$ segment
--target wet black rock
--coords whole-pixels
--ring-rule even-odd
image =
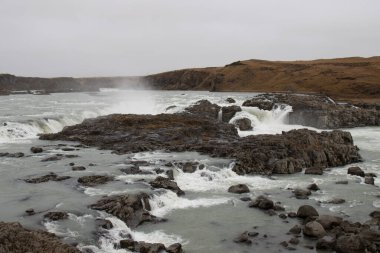
[[[164,244],[158,243],[149,243],[141,241],[138,242],[131,239],[125,239],[120,241],[120,248],[125,249],[127,249],[134,252],[147,253],[159,253],[166,250]]]
[[[42,252],[45,253],[79,253],[81,251],[72,246],[62,243],[58,237],[51,233],[39,230],[32,230],[24,228],[18,223],[8,223],[0,222],[0,252],[8,253]]]
[[[91,187],[107,183],[108,182],[113,180],[113,177],[105,175],[91,175],[89,176],[85,176],[81,177],[77,180],[78,182],[79,183],[84,186]]]
[[[253,201],[249,204],[249,207],[253,208],[252,207],[261,209],[266,210],[273,209],[274,205],[273,201],[264,196],[259,196]]]
[[[72,169],[74,171],[83,171],[87,169],[83,166],[73,166]]]
[[[325,230],[330,230],[335,227],[340,225],[342,223],[343,219],[339,217],[330,215],[320,215],[317,219],[316,221],[322,225]]]
[[[362,177],[366,176],[365,175],[364,171],[359,167],[355,166],[357,167],[352,167],[348,168],[347,173],[347,174],[354,175]]]
[[[309,205],[304,205],[300,206],[297,212],[297,217],[302,218],[306,218],[315,216],[319,216],[319,215],[316,209],[313,207]]]
[[[170,180],[174,180],[174,174],[173,170],[170,170],[166,171],[166,173],[167,176]]]
[[[262,99],[252,98],[254,99],[247,100],[242,104],[243,106],[252,107],[257,107],[262,110],[267,110],[269,111],[273,109],[274,103],[267,99],[263,98]]]
[[[111,221],[104,219],[96,219],[96,224],[97,226],[102,228],[108,230],[113,228],[113,225]]]
[[[43,151],[44,150],[40,147],[31,147],[31,149],[30,149],[32,153],[42,153]]]
[[[289,231],[290,234],[300,234],[302,230],[302,228],[298,225],[294,225]]]
[[[202,100],[198,101],[193,105],[185,109],[185,111],[194,115],[197,115],[202,117],[214,119],[218,119],[219,112],[221,108],[221,107],[216,104],[213,104],[207,100]]]
[[[252,124],[251,120],[250,120],[247,118],[240,118],[242,119],[238,119],[233,123],[240,129],[238,130],[244,131],[248,131],[253,129],[251,124]]]
[[[327,201],[327,203],[332,204],[342,204],[346,202],[345,199],[339,198],[334,198],[332,199]]]
[[[61,155],[52,155],[54,156],[47,157],[41,160],[41,162],[46,162],[55,161],[62,160],[63,158],[63,156]]]
[[[250,238],[248,231],[246,231],[244,232],[234,239],[233,241],[236,243],[248,244],[248,245],[252,244],[252,240]]]
[[[158,176],[154,181],[150,182],[150,185],[154,188],[161,188],[170,190],[174,192],[179,196],[183,195],[186,193],[180,189],[177,184],[177,183],[173,181],[168,178],[162,177],[163,176]]]
[[[34,215],[35,214],[35,210],[32,208],[30,208],[24,211],[29,215]]]
[[[0,153],[0,157],[4,157],[15,158],[19,158],[24,157],[25,154],[21,152],[11,153],[6,152],[4,153]]]
[[[180,164],[180,166],[183,172],[188,173],[194,173],[197,169],[197,165],[199,164],[195,163],[187,162],[183,164],[182,163],[182,167]]]
[[[230,98],[228,98],[225,100],[229,103],[236,103],[235,99],[228,97]]]
[[[142,175],[146,175],[153,174],[153,173],[149,171],[143,170],[140,169],[139,166],[135,165],[134,166],[126,168],[121,169],[119,170],[128,175],[138,174]]]
[[[162,219],[160,219],[150,214],[149,212],[151,209],[149,203],[149,196],[145,193],[141,193],[137,194],[128,194],[105,197],[89,207],[96,210],[104,211],[110,214],[115,216],[125,222],[129,227],[134,228],[141,224],[145,222],[156,222],[165,221]]]
[[[182,245],[178,243],[176,243],[171,245],[165,250],[169,253],[182,253],[184,252],[182,248]]]
[[[293,192],[294,196],[298,199],[308,199],[311,194],[311,191],[309,190],[300,189],[297,189],[293,190]]]
[[[53,221],[64,220],[69,218],[69,217],[68,213],[64,212],[48,212],[48,213],[44,215],[44,219],[50,220]]]
[[[319,186],[315,183],[313,183],[307,186],[308,191],[309,190],[312,191],[316,191],[320,190]]]
[[[51,181],[61,181],[66,180],[72,178],[69,176],[59,176],[56,174],[51,172],[51,173],[48,174],[43,176],[29,179],[25,179],[24,181],[28,183],[32,183],[34,184],[46,182]]]
[[[231,186],[228,188],[228,192],[233,193],[239,194],[246,193],[250,192],[250,191],[247,185],[243,184],[240,184]]]
[[[337,184],[343,184],[347,185],[348,184],[348,180],[341,180],[339,181],[334,182]]]
[[[366,176],[364,180],[364,183],[367,184],[374,185],[374,177]]]
[[[227,123],[234,117],[236,113],[241,111],[243,110],[239,107],[241,106],[231,105],[233,106],[223,107],[222,110],[222,121]]]
[[[306,224],[303,230],[303,234],[310,237],[314,237],[321,238],[325,236],[326,234],[326,232],[322,225],[316,221],[311,221]]]

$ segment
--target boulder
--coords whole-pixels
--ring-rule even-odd
[[[185,109],[186,112],[199,116],[212,119],[218,119],[219,112],[221,108],[221,107],[208,101],[209,100],[201,100],[199,101],[198,101],[193,105]]]
[[[316,191],[320,190],[319,186],[315,183],[313,183],[307,186],[308,191],[309,190],[312,191]]]
[[[231,103],[236,103],[235,99],[229,97],[229,98],[226,99],[226,102]]]
[[[310,217],[319,216],[319,215],[316,209],[313,207],[309,205],[304,205],[300,206],[297,212],[297,217],[302,218],[306,218]]]
[[[273,209],[274,205],[273,201],[264,196],[259,196],[253,201],[249,204],[249,207],[253,208],[253,207],[265,210]]]
[[[88,176],[85,176],[81,177],[77,180],[79,184],[80,184],[87,187],[91,187],[106,183],[113,180],[113,177],[105,175],[92,175]]]
[[[223,107],[222,108],[222,121],[227,123],[234,117],[236,113],[242,111],[241,107],[240,106],[232,105],[233,106]]]
[[[320,215],[317,219],[316,221],[322,225],[325,230],[329,230],[333,228],[334,227],[338,226],[342,223],[343,219],[339,217],[330,215]]]
[[[244,101],[242,105],[248,107],[256,107],[262,110],[266,110],[270,111],[274,107],[274,103],[269,100],[267,100],[259,98],[252,98],[252,99]]]
[[[240,118],[242,119],[238,119],[233,123],[242,131],[248,131],[253,129],[251,124],[252,124],[251,120],[250,120],[247,118]]]
[[[364,183],[367,184],[374,185],[374,177],[366,176],[365,175]]]
[[[299,225],[294,225],[289,231],[290,234],[296,234],[296,235],[301,233],[302,229]]]
[[[42,153],[43,151],[44,150],[40,147],[31,147],[31,149],[30,149],[32,153]]]
[[[154,188],[161,188],[170,190],[174,192],[179,196],[183,195],[186,193],[180,189],[177,184],[177,183],[173,181],[168,178],[162,177],[163,176],[158,176],[154,181],[150,182],[150,185]]]
[[[44,219],[50,220],[53,221],[64,220],[69,218],[69,217],[68,213],[64,212],[48,212],[48,213],[44,215]]]
[[[327,250],[331,251],[335,249],[336,241],[336,239],[334,237],[330,236],[327,235],[319,239],[318,240],[316,244],[316,249],[319,250]]]
[[[180,243],[176,243],[174,244],[173,244],[168,247],[167,247],[166,251],[169,253],[182,253],[184,252],[182,248],[182,245]]]
[[[321,238],[325,236],[326,235],[326,231],[325,230],[321,224],[315,221],[311,221],[306,224],[303,230],[303,234],[307,236]]]
[[[293,190],[293,192],[294,196],[298,199],[308,199],[308,195],[309,196],[311,195],[311,191],[309,190],[300,189],[297,189]]]
[[[141,224],[145,222],[158,222],[163,220],[156,217],[150,214],[149,196],[145,193],[141,193],[133,195],[131,194],[118,195],[101,198],[97,203],[90,205],[90,209],[91,208],[95,210],[103,211],[115,216],[125,222],[129,227],[134,228]]]
[[[133,175],[137,174],[142,175],[146,175],[153,174],[153,173],[149,171],[145,171],[140,169],[139,166],[135,165],[134,166],[126,168],[121,169],[119,170],[128,175]]]
[[[362,177],[366,176],[365,175],[364,171],[359,167],[355,166],[356,167],[349,167],[347,171],[347,174],[354,175]]]
[[[250,192],[250,191],[247,185],[243,184],[240,184],[231,186],[228,188],[228,192],[233,193],[239,194],[246,193]]]

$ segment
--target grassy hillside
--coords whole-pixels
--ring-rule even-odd
[[[214,91],[249,91],[272,92],[278,91],[305,92],[312,92],[323,93],[337,99],[371,99],[376,100],[380,99],[380,57],[362,58],[357,57],[353,58],[327,59],[308,61],[275,61],[253,60],[234,62],[223,67],[187,69],[162,73],[145,77],[155,89],[207,90]]]

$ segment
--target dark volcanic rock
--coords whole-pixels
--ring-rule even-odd
[[[66,180],[72,178],[69,176],[62,176],[60,177],[54,173],[49,173],[49,174],[39,177],[28,179],[23,180],[28,183],[32,183],[34,184],[46,182],[51,181],[61,181]]]
[[[292,124],[310,126],[322,129],[331,129],[357,127],[368,126],[376,126],[380,125],[380,111],[375,108],[371,108],[367,109],[350,106],[342,105],[336,103],[326,96],[316,95],[292,94],[263,94],[243,103],[256,103],[260,104],[260,101],[269,101],[276,104],[286,104],[291,105],[293,110],[289,115],[289,123]]]
[[[73,166],[72,169],[74,171],[83,171],[87,169],[83,166]]]
[[[225,100],[229,103],[236,103],[236,102],[232,97],[231,99],[230,97]]]
[[[89,176],[84,176],[79,178],[78,181],[81,185],[90,187],[106,183],[113,180],[113,177],[104,175],[93,175]]]
[[[228,192],[232,193],[243,194],[241,193],[246,193],[250,192],[250,191],[247,185],[243,184],[237,184],[239,185],[234,185],[228,188]]]
[[[274,204],[273,201],[263,196],[259,196],[253,201],[249,204],[249,207],[255,207],[260,209],[267,210],[274,208]]]
[[[152,172],[146,171],[141,170],[138,166],[134,165],[136,166],[134,166],[127,168],[120,169],[120,171],[121,171],[126,174],[128,175],[137,174],[144,175],[153,174]]]
[[[185,111],[190,113],[196,115],[208,118],[214,119],[218,119],[219,112],[221,108],[221,107],[216,104],[213,104],[207,100],[202,100],[198,101],[193,105],[185,109]]]
[[[350,167],[349,169],[348,167],[347,174],[354,175],[362,177],[366,176],[365,175],[364,171],[359,167]]]
[[[69,215],[65,212],[48,212],[48,213],[44,215],[44,219],[46,219],[54,221],[63,220],[68,219]]]
[[[254,98],[249,100],[248,100],[242,103],[244,104],[241,105],[249,107],[258,107],[259,109],[266,110],[272,110],[274,103],[269,100],[268,100],[264,98]]]
[[[326,235],[326,231],[325,230],[321,224],[315,221],[311,221],[306,224],[303,230],[304,235],[306,235],[312,237],[316,237],[321,238]]]
[[[158,176],[154,181],[150,182],[150,185],[154,188],[161,188],[170,190],[174,192],[179,196],[184,195],[185,193],[185,192],[181,190],[178,186],[176,182],[172,181],[168,178],[162,177],[163,176]]]
[[[319,216],[319,215],[315,208],[309,205],[302,205],[304,206],[300,206],[297,212],[297,216],[301,218],[306,218],[315,216]]]
[[[40,147],[31,147],[31,149],[30,149],[32,153],[39,153],[43,152],[43,149]]]
[[[129,227],[134,228],[141,224],[145,222],[155,222],[164,221],[161,219],[159,219],[149,213],[150,209],[149,200],[149,196],[145,193],[141,193],[133,195],[131,194],[118,195],[114,196],[106,197],[100,200],[96,203],[89,207],[96,210],[104,211],[108,213],[117,217],[125,222]]]
[[[51,233],[39,230],[31,230],[23,228],[19,223],[8,223],[0,222],[0,252],[8,253],[44,252],[42,253],[80,253],[80,251],[73,246],[67,245],[61,242],[58,237]]]
[[[239,106],[233,105],[232,106],[224,107],[222,109],[222,121],[227,123],[234,117],[236,113],[242,111],[242,110]]]
[[[252,130],[251,122],[252,121],[247,118],[240,118],[242,119],[238,119],[233,123],[242,131],[247,131]]]
[[[353,143],[350,133],[341,131],[335,131],[319,133],[305,129],[294,130],[277,135],[262,135],[240,138],[233,125],[222,123],[210,118],[204,118],[189,114],[183,113],[181,114],[142,115],[112,115],[86,120],[78,125],[66,127],[60,133],[43,135],[40,139],[57,140],[80,141],[85,145],[114,150],[118,153],[123,153],[160,150],[181,152],[186,151],[196,151],[216,157],[225,157],[237,160],[236,161],[233,171],[240,175],[247,174],[264,174],[269,175],[274,173],[285,174],[299,172],[303,169],[316,166],[327,167],[343,166],[347,164],[362,161],[357,148]]]

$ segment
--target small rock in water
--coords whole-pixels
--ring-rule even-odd
[[[247,118],[243,118],[241,119],[237,119],[234,124],[242,131],[248,131],[253,129],[251,124],[252,124],[251,120],[250,120]]]
[[[321,238],[326,235],[326,232],[322,225],[316,221],[311,221],[306,224],[303,230],[304,235],[308,236],[313,237]]]
[[[48,213],[44,215],[44,218],[49,220],[56,221],[61,220],[68,219],[69,216],[68,215],[66,212],[48,212]]]
[[[230,97],[225,100],[229,103],[236,103],[236,102],[232,97],[231,99]]]
[[[237,243],[252,244],[252,242],[249,237],[248,232],[249,231],[246,231],[244,232],[233,240],[236,244]]]
[[[319,215],[316,209],[313,207],[309,205],[304,205],[300,206],[297,212],[297,217],[302,218],[306,218],[315,216],[319,216]]]
[[[29,215],[34,215],[35,213],[35,212],[33,208],[31,208],[24,211]]]
[[[311,191],[316,191],[320,190],[319,186],[315,183],[311,183],[313,184],[308,185],[307,189]]]
[[[113,177],[104,175],[93,175],[89,176],[85,176],[81,177],[77,180],[81,185],[90,187],[106,183],[113,180]]]
[[[345,200],[341,198],[334,198],[330,200],[326,203],[333,204],[340,204],[345,203]]]
[[[267,210],[271,209],[275,206],[274,205],[273,201],[263,196],[259,196],[253,201],[249,204],[249,207],[255,207],[260,209]]]
[[[293,192],[293,193],[297,199],[308,199],[308,195],[309,196],[311,195],[311,191],[310,190],[296,189]]]
[[[170,170],[166,171],[166,173],[168,177],[170,180],[174,180],[174,175],[173,170]]]
[[[364,180],[365,184],[375,185],[374,184],[374,178],[369,176],[366,176]]]
[[[357,167],[352,167],[348,168],[347,173],[347,174],[354,175],[362,177],[366,176],[365,175],[364,171],[359,167],[355,166]]]
[[[250,191],[247,185],[243,184],[240,184],[231,186],[228,188],[228,192],[233,193],[239,194],[246,193],[250,192]]]
[[[160,176],[158,176],[154,181],[150,182],[150,185],[154,188],[161,188],[170,190],[174,192],[179,196],[184,195],[185,193],[185,192],[181,190],[178,186],[176,182],[170,180],[170,179]]]
[[[72,169],[74,171],[83,171],[87,169],[83,166],[73,166]]]
[[[43,149],[40,147],[31,147],[31,149],[30,149],[32,153],[39,153],[43,152]]]
[[[337,184],[348,184],[348,180],[341,180],[339,181],[334,182]]]
[[[188,162],[184,164],[182,168],[183,172],[188,173],[194,173],[196,171],[197,167],[197,165],[189,162]]]
[[[318,175],[322,175],[323,173],[323,168],[321,167],[312,167],[305,169],[304,175],[305,174]]]
[[[247,202],[253,200],[249,197],[241,197],[240,200],[244,202]]]
[[[104,229],[108,230],[113,228],[113,225],[111,221],[104,219],[96,219],[96,222],[97,226],[98,226]]]
[[[290,234],[300,234],[302,230],[300,226],[298,225],[296,225],[292,227],[289,231]]]

